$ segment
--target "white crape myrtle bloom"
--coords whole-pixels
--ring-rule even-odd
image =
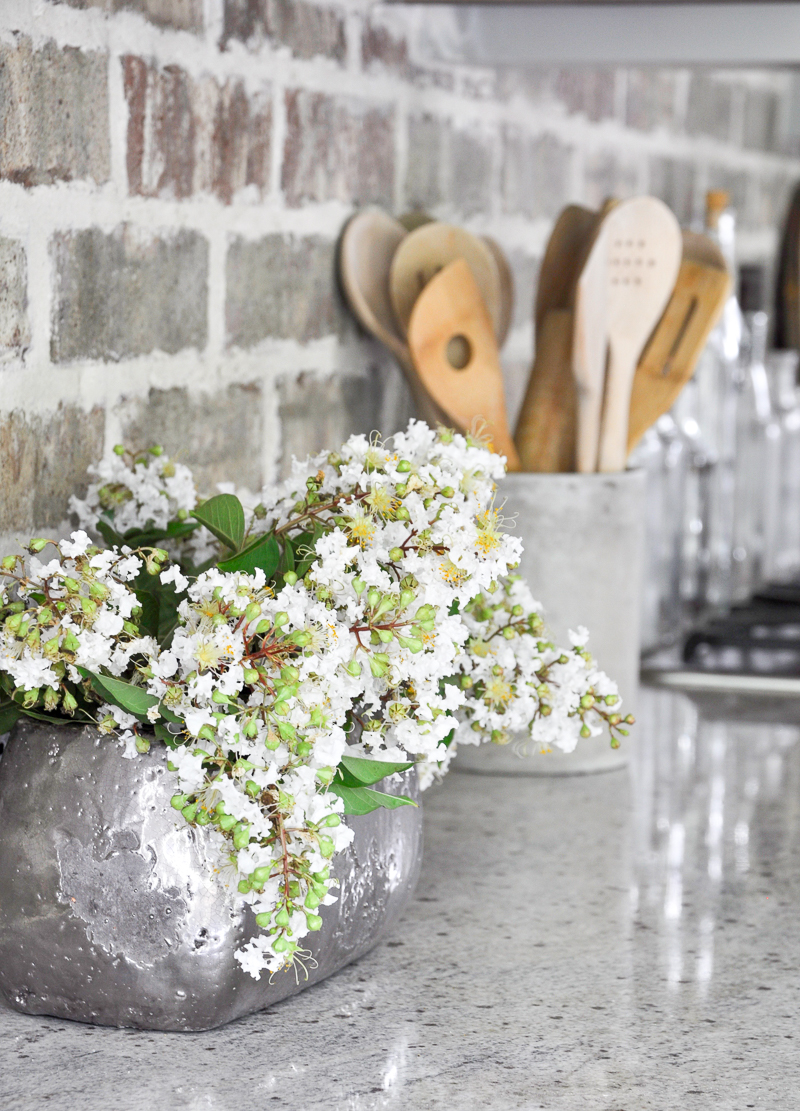
[[[128,670],[134,657],[151,653],[157,648],[152,638],[142,638],[131,619],[139,603],[129,584],[144,564],[129,549],[102,551],[92,546],[87,534],[79,529],[57,547],[58,556],[43,562],[32,553],[26,570],[22,556],[7,556],[2,562],[2,573],[8,579],[3,595],[6,616],[0,631],[0,672],[9,675],[15,689],[24,695],[22,705],[31,710],[36,707],[73,716],[89,695],[78,691],[84,680],[79,668],[120,676]],[[32,540],[28,549],[30,553],[40,552],[49,545],[46,540]],[[85,708],[80,711],[87,721],[93,717]],[[115,724],[123,726],[130,723],[119,718]]]
[[[119,446],[111,457],[90,466],[87,471],[92,479],[84,498],[70,497],[70,510],[77,518],[81,529],[97,534],[98,521],[106,520],[121,537],[131,530],[167,529],[171,522],[179,523],[189,521],[190,513],[199,502],[193,476],[189,467],[171,460],[157,449],[133,457]],[[180,539],[165,541],[167,549],[175,559],[198,566],[216,554],[218,546],[216,540],[207,529],[201,526]]]

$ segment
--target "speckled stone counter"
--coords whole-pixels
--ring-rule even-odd
[[[58,1107],[60,1111],[264,1111],[272,1107],[293,1111],[510,1111],[514,1109],[716,1111],[764,1108],[786,1111],[800,1103],[800,708],[795,702],[692,701],[679,695],[647,692],[641,707],[632,769],[585,777],[520,779],[453,774],[426,798],[426,857],[416,898],[389,940],[349,969],[271,1010],[206,1035],[154,1034],[96,1028],[0,1010],[0,1108],[5,1111]]]

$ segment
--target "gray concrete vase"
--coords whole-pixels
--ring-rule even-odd
[[[323,927],[302,942],[314,954],[307,981],[290,970],[257,981],[242,971],[233,953],[256,928],[250,909],[227,891],[214,868],[202,830],[193,829],[168,805],[177,783],[166,765],[166,750],[154,745],[149,755],[126,761],[118,744],[89,727],[54,726],[25,719],[15,727],[0,763],[0,994],[17,1010],[98,1024],[154,1030],[195,1031],[213,1028],[271,1005],[328,976],[370,950],[397,920],[418,879],[422,847],[422,809],[407,807],[347,819],[356,834],[350,847],[335,858],[334,872],[340,881],[337,903],[322,909]],[[415,771],[380,785],[384,791],[419,798]]]

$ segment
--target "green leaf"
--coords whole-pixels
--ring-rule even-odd
[[[128,530],[124,536],[124,543],[133,548],[153,546],[164,540],[172,540],[181,539],[195,531],[200,527],[200,523],[196,521],[184,522],[173,520],[168,523],[166,528],[153,527],[149,528]]]
[[[109,546],[114,547],[121,547],[125,542],[123,537],[105,520],[99,518],[96,524],[97,530]]]
[[[231,494],[219,494],[192,511],[192,516],[207,528],[232,551],[238,552],[243,542],[245,530],[245,517],[242,505],[238,498]]]
[[[361,815],[369,813],[379,808],[394,809],[404,806],[418,806],[413,800],[404,796],[395,796],[376,791],[366,787],[351,787],[335,782],[328,789],[333,793],[339,796],[344,802],[344,812],[348,815]]]
[[[267,579],[271,578],[277,569],[280,558],[280,548],[274,535],[270,533],[258,537],[239,553],[218,563],[219,570],[230,572],[244,572],[252,575],[258,567],[265,572]]]
[[[289,571],[295,571],[295,552],[291,541],[287,537],[283,539],[282,551],[278,567],[278,573],[282,575]]]
[[[111,677],[94,673],[84,668],[78,667],[79,672],[91,681],[93,687],[107,701],[117,706],[143,720],[147,720],[147,710],[159,704],[159,700],[142,688]]]
[[[11,702],[0,704],[0,734],[8,733],[22,714],[22,708]]]
[[[343,756],[337,769],[337,775],[340,782],[346,786],[355,787],[373,784],[390,775],[407,770],[413,766],[412,762],[401,763],[371,760],[366,758],[349,756]]]
[[[315,523],[312,531],[299,534],[294,540],[294,546],[298,559],[295,570],[299,577],[303,577],[316,558],[315,546],[317,541],[324,535],[326,530],[319,522]]]

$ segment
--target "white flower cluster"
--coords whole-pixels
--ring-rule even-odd
[[[105,521],[122,537],[130,533],[145,533],[153,530],[166,535],[168,529],[187,525],[198,500],[194,479],[189,467],[169,459],[158,445],[141,454],[128,453],[122,445],[116,445],[112,457],[89,467],[87,472],[94,480],[89,484],[85,498],[70,497],[70,510],[76,517],[80,528],[97,536],[98,522]],[[199,566],[217,552],[217,543],[205,528],[197,527],[175,540],[167,539],[165,545],[171,556],[180,562]]]
[[[143,568],[143,560],[129,551],[101,550],[93,546],[87,534],[81,530],[55,547],[59,555],[44,564],[33,554],[26,574],[22,556],[10,556],[2,559],[2,574],[6,581],[2,597],[3,624],[0,633],[0,670],[11,678],[12,688],[23,695],[20,704],[28,709],[38,708],[74,716],[80,709],[85,720],[93,720],[93,708],[86,712],[81,667],[94,671],[102,669],[117,677],[128,671],[133,657],[158,650],[154,640],[141,637],[132,617],[139,611],[138,598],[129,585]],[[32,540],[30,552],[40,552],[48,545],[46,540]]]

